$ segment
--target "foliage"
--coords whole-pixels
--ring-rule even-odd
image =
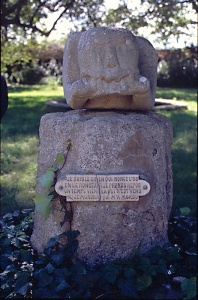
[[[35,0],[29,1],[13,0],[5,1],[2,1],[2,9],[1,13],[2,25],[1,69],[6,76],[10,83],[31,84],[39,84],[42,78],[44,83],[49,80],[45,77],[53,76],[55,82],[61,83],[62,67],[62,59],[63,47],[59,45],[60,41],[54,43],[43,45],[38,44],[37,39],[36,32],[48,36],[55,27],[60,18],[66,17],[71,20],[77,31],[99,26],[125,27],[138,35],[142,35],[145,28],[151,28],[150,33],[156,33],[160,41],[162,40],[166,44],[169,37],[173,35],[178,37],[183,34],[189,34],[189,30],[188,26],[192,24],[192,20],[187,17],[189,12],[196,11],[197,7],[194,1],[177,1],[179,0],[169,1],[141,0],[141,5],[137,6],[131,5],[130,1],[120,1],[118,8],[106,11],[103,4],[104,0],[82,0],[78,1],[74,0],[63,1],[51,0],[41,2]],[[186,55],[187,49],[181,52],[171,52],[167,61],[162,62],[158,80],[159,86],[166,86],[185,87],[196,86],[197,72],[196,48],[193,56]],[[49,31],[46,27],[42,24],[49,14],[57,14],[57,18]],[[193,5],[191,10],[190,2]]]
[[[163,87],[161,86],[176,87],[197,87],[197,64],[198,66],[197,57],[197,47],[190,47],[188,48],[168,51],[164,58],[162,59],[158,65],[158,72],[157,85]]]
[[[2,57],[1,64],[1,68],[6,77],[8,82],[11,83],[27,84],[32,85],[37,84],[41,82],[45,84],[53,80],[56,85],[60,84],[62,80],[62,68],[63,46],[60,42],[55,43],[46,41],[41,43],[37,42],[33,39],[26,41],[25,47],[23,42],[19,43],[11,42],[9,41],[2,45],[1,51]]]
[[[29,62],[37,59],[38,50],[39,48],[39,44],[34,38],[30,38],[30,39],[24,41],[18,42],[10,40],[8,41],[3,42],[1,46],[1,71],[7,74],[7,76],[11,76],[12,73],[16,72],[16,73],[22,70],[24,66],[28,66]]]
[[[143,27],[148,26],[148,23],[142,13],[135,13],[135,10],[138,11],[138,7],[129,8],[126,1],[123,1],[123,5],[122,3],[118,8],[109,10],[105,20],[106,25],[110,27],[116,26],[114,25],[119,23],[119,27],[122,27],[132,31],[134,34],[138,35],[138,33],[139,29]]]
[[[40,183],[43,188],[47,189],[47,191],[45,194],[44,192],[37,195],[34,200],[35,201],[35,205],[38,211],[39,211],[44,215],[45,219],[47,219],[51,210],[51,206],[50,205],[52,200],[55,199],[59,198],[59,196],[56,192],[55,190],[55,186],[57,178],[59,172],[63,167],[66,161],[68,153],[71,147],[71,142],[68,138],[68,141],[67,139],[68,145],[64,154],[62,153],[57,153],[55,161],[52,167],[48,168],[47,169],[44,174],[39,177],[38,177],[37,181]],[[66,201],[66,197],[64,200]]]
[[[39,54],[41,57],[43,53],[49,52],[44,45],[39,45],[37,41],[38,33],[47,37],[54,30],[58,21],[63,17],[69,18],[72,22],[77,19],[82,23],[81,29],[82,29],[91,24],[96,27],[96,21],[99,15],[100,6],[102,6],[103,0],[64,0],[60,1],[54,0],[40,1],[34,0],[30,1],[12,0],[3,0],[1,4],[1,70],[8,77],[10,82],[25,84],[38,84],[41,78],[48,76],[54,76],[57,82],[61,83],[62,67],[62,58],[57,60],[55,52],[48,62],[46,58],[39,60]],[[49,31],[44,24],[49,15],[55,15],[55,19]],[[53,53],[59,48],[55,43],[47,48],[52,48]]]
[[[193,249],[196,244],[195,238],[196,219],[190,216],[176,216],[171,219],[169,223],[169,236],[171,243],[166,244],[162,247],[156,246],[143,255],[136,251],[127,259],[118,259],[114,261],[90,270],[87,266],[79,261],[76,256],[76,252],[78,248],[78,237],[80,233],[77,231],[71,230],[49,240],[43,254],[38,255],[30,246],[30,237],[32,232],[33,222],[33,214],[31,210],[25,210],[21,211],[16,211],[12,214],[8,214],[3,217],[1,221],[1,229],[0,240],[2,245],[1,252],[2,259],[1,263],[1,277],[2,281],[1,288],[1,297],[6,298],[58,298],[129,299],[196,299],[196,254]],[[185,233],[190,237],[192,244],[190,245],[186,238],[185,242],[182,237],[181,230],[185,230]]]
[[[36,257],[36,254],[30,245],[30,237],[32,232],[33,222],[33,212],[30,210],[23,210],[21,212],[16,210],[13,214],[9,213],[5,215],[1,221],[1,231],[0,235],[1,249],[1,277],[2,281],[1,288],[1,297],[3,298],[8,296],[13,298],[16,293],[22,297],[29,293],[32,286],[31,280],[34,268],[33,265],[33,261]]]
[[[188,35],[189,33],[190,25],[194,25],[194,29],[197,22],[192,20],[192,18],[188,17],[189,11],[193,11],[195,16],[198,11],[198,7],[195,3],[195,1],[188,0],[186,1],[174,0],[170,1],[158,0],[159,1],[153,0],[141,0],[142,5],[146,4],[147,8],[146,13],[146,18],[149,20],[148,23],[155,21],[155,26],[153,26],[152,33],[160,32],[159,39],[165,42],[172,35],[176,36],[178,40],[181,35]],[[196,5],[192,5],[193,2]]]
[[[2,54],[3,58],[1,62],[2,70],[7,78],[8,83],[12,83],[27,84],[31,85],[36,84],[45,84],[57,86],[62,83],[62,67],[63,47],[63,43],[46,42],[41,44],[28,42],[27,46],[20,44],[18,48],[16,44],[12,44],[7,50],[2,46]],[[171,50],[159,50],[158,52],[159,58],[157,84],[160,87],[196,87],[197,81],[197,47],[192,46],[183,49]]]
[[[30,1],[16,0],[3,0],[1,4],[1,28],[2,40],[5,41],[16,38],[18,36],[34,36],[36,32],[42,35],[47,36],[54,30],[58,21],[63,17],[70,18],[71,20],[75,19],[79,19],[84,20],[85,25],[86,23],[94,25],[96,21],[98,14],[99,9],[103,2],[103,0],[61,0],[52,0],[40,1],[34,0]],[[44,20],[48,17],[48,14],[55,15],[55,19],[52,24],[51,28],[48,31],[44,24]]]
[[[142,0],[135,4],[128,1],[122,0],[118,8],[109,10],[107,15],[103,22],[109,26],[117,26],[126,28],[133,31],[135,34],[142,35],[145,28],[150,31],[150,34],[155,34],[159,41],[163,41],[165,46],[171,37],[177,37],[177,41],[182,35],[189,35],[190,28],[194,27],[198,23],[188,16],[190,12],[195,16],[198,11],[198,7],[194,1],[189,0],[185,1],[175,0],[170,1],[158,0]]]
[[[176,0],[169,1],[159,0],[141,0],[138,5],[131,5],[130,1],[121,0],[117,9],[111,9],[106,12],[104,6],[103,0],[64,0],[60,1],[54,0],[40,1],[34,0],[30,1],[16,0],[3,0],[1,8],[2,39],[6,41],[16,38],[16,36],[32,36],[37,33],[47,36],[55,29],[58,21],[64,17],[69,18],[77,28],[83,30],[92,27],[108,25],[109,26],[116,26],[124,27],[137,32],[139,28],[143,29],[149,25],[152,29],[151,33],[159,34],[160,40],[166,40],[173,35],[178,37],[183,34],[188,35],[189,26],[197,22],[188,17],[190,12],[198,13],[198,6],[194,0],[188,0],[184,1]],[[49,13],[56,16],[49,31],[44,27],[44,22]]]

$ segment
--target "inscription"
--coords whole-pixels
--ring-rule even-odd
[[[138,201],[140,196],[143,196],[149,193],[150,189],[150,185],[146,180],[139,179],[139,175],[134,174],[110,175],[95,175],[67,174],[59,179],[55,185],[55,189],[58,194],[62,196],[66,196],[68,201]]]

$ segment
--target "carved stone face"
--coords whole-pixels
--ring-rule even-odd
[[[79,41],[78,52],[79,65],[80,69],[80,74],[81,78],[86,79],[97,81],[97,80],[104,81],[104,83],[112,83],[118,82],[122,79],[132,74],[137,80],[139,74],[138,63],[138,51],[137,46],[135,42],[135,37],[131,33],[127,32],[123,34],[123,31],[114,31],[107,29],[97,32],[94,29],[93,32],[87,32],[83,33]],[[127,59],[130,57],[132,59]]]
[[[75,40],[77,49],[73,49],[75,52],[70,51],[72,38],[68,42],[65,54],[70,54],[71,61],[76,62],[72,56],[76,56],[77,63],[76,74],[72,75],[72,71],[68,69],[73,67],[69,60],[69,56],[66,59],[62,69],[67,69],[65,80],[63,75],[63,80],[65,91],[65,95],[68,103],[72,108],[76,108],[129,109],[142,109],[147,110],[151,105],[150,87],[149,80],[144,76],[140,75],[139,64],[139,51],[137,39],[130,31],[122,29],[96,28],[84,32],[73,38]],[[147,103],[143,106],[143,100],[147,97]],[[140,106],[138,102],[142,102]]]

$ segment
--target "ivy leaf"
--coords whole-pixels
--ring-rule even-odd
[[[53,185],[54,181],[55,173],[51,170],[48,169],[42,176],[38,177],[38,182],[45,188],[49,188]]]
[[[65,160],[64,154],[62,153],[57,153],[56,159],[54,163],[58,165],[63,164]]]
[[[56,268],[54,271],[54,273],[55,277],[60,279],[64,279],[70,276],[71,274],[71,273],[68,269],[64,268]]]
[[[127,279],[128,279],[136,275],[136,273],[134,269],[130,268],[125,268],[124,270],[124,274]]]
[[[39,288],[35,290],[33,290],[33,298],[38,299],[42,299],[40,298],[47,299],[60,298],[60,296],[52,289],[48,289],[44,287],[40,287],[42,288]]]
[[[17,274],[17,278],[16,280],[14,289],[16,293],[20,293],[25,295],[26,291],[27,292],[29,285],[30,276],[27,272],[23,272],[19,274]],[[18,291],[21,290],[20,292]]]
[[[25,295],[27,292],[29,288],[29,284],[30,276],[27,272],[23,272],[19,274],[18,273],[17,278],[15,284],[15,292],[19,293],[23,295]]]
[[[165,274],[166,275],[167,274],[167,270],[166,261],[165,259],[160,259],[157,265],[156,266],[156,272],[161,274]]]
[[[65,255],[64,254],[63,252],[55,252],[55,253],[51,255],[51,261],[57,266],[59,266],[63,264]]]
[[[160,246],[156,246],[150,250],[149,253],[149,258],[150,258],[152,262],[156,262],[160,259],[162,252],[162,250]]]
[[[55,289],[56,292],[59,292],[68,288],[69,288],[69,284],[63,279],[62,278],[61,282]]]
[[[49,274],[53,273],[54,269],[53,265],[51,263],[47,263],[49,264],[44,268],[48,271]]]
[[[121,292],[121,295],[124,297],[134,298],[137,299],[137,291],[132,280],[128,279],[127,280],[123,280],[121,279],[118,284],[118,286]]]
[[[11,273],[15,272],[15,268],[14,265],[11,265],[7,266],[5,270],[3,271],[5,272],[0,273],[1,276],[6,276],[10,273],[13,272]]]
[[[116,268],[113,273],[113,271],[109,272],[108,272],[104,275],[104,279],[108,281],[109,283],[114,284],[116,280],[118,275],[119,275],[119,272]]]
[[[189,213],[192,211],[187,207],[182,207],[184,208],[180,208],[180,212],[182,216],[186,216],[190,214]]]
[[[190,279],[186,279],[182,281],[181,286],[182,292],[183,290],[186,294],[186,298],[184,299],[191,299],[196,296],[196,277],[191,277]]]
[[[27,282],[29,283],[27,283],[22,287],[18,290],[17,289],[17,293],[18,293],[24,296],[27,295],[27,294],[31,287],[31,283]]]
[[[46,170],[49,171],[56,172],[58,169],[58,167],[51,167]]]
[[[171,262],[173,261],[173,262],[179,259],[180,258],[179,249],[176,247],[171,247],[167,249],[167,260]]]
[[[144,275],[137,278],[137,289],[140,291],[144,290],[146,288],[151,285],[152,281],[152,277],[148,275]]]
[[[42,193],[38,195],[34,198],[36,209],[42,213],[44,216],[46,220],[49,215],[50,211],[50,208],[51,210],[50,203],[52,198],[47,195],[48,194]]]
[[[21,249],[19,251],[19,261],[23,262],[25,261],[29,263],[30,263],[31,259],[31,252],[29,250]]]
[[[38,273],[37,274],[38,286],[43,287],[47,288],[45,287],[49,286],[51,286],[49,285],[53,282],[53,278],[52,276],[48,274],[47,270],[43,269],[40,269]]]

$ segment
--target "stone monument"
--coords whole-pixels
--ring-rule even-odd
[[[38,163],[38,175],[43,174],[47,168],[51,167],[58,153],[65,153],[68,138],[72,146],[68,154],[66,163],[59,173],[55,187],[56,193],[65,198],[65,203],[71,207],[72,213],[72,220],[64,222],[65,215],[59,200],[52,202],[52,211],[46,221],[40,212],[35,211],[35,221],[33,234],[31,240],[33,247],[42,253],[49,239],[69,229],[80,230],[78,255],[79,259],[91,267],[111,261],[118,258],[127,258],[137,247],[143,252],[156,245],[162,245],[168,241],[167,234],[168,220],[172,204],[172,179],[171,158],[172,128],[170,122],[165,116],[151,112],[154,106],[157,70],[157,55],[155,49],[146,39],[135,36],[129,31],[124,29],[112,29],[103,27],[70,34],[66,42],[63,63],[63,84],[66,101],[74,110],[64,113],[56,113],[48,114],[42,117],[40,127],[40,141]],[[37,183],[37,193],[42,192],[42,187]]]

